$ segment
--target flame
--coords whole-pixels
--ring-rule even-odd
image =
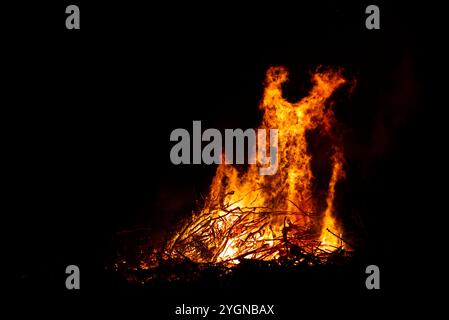
[[[329,189],[326,201],[327,206],[324,215],[323,220],[323,224],[320,237],[321,241],[321,245],[320,246],[323,250],[332,251],[340,247],[344,247],[344,244],[341,239],[342,232],[341,231],[341,227],[339,227],[333,215],[334,209],[335,186],[338,180],[344,178],[345,174],[342,167],[343,161],[343,155],[341,150],[337,150],[334,154],[332,158],[333,162],[332,175],[329,184]]]
[[[317,128],[321,134],[331,135],[331,129],[335,121],[332,110],[326,107],[329,99],[336,89],[346,82],[339,70],[316,71],[313,75],[313,86],[308,95],[299,101],[293,103],[286,100],[282,93],[282,86],[288,79],[288,71],[283,67],[270,67],[266,75],[264,94],[260,106],[264,113],[260,128],[267,129],[273,128],[278,129],[278,171],[273,175],[260,175],[256,165],[249,165],[246,171],[242,172],[232,165],[224,164],[219,165],[202,210],[194,215],[169,242],[164,251],[170,257],[187,258],[196,262],[227,263],[234,264],[243,259],[276,260],[289,255],[294,245],[304,254],[318,255],[322,252],[331,252],[343,246],[342,237],[343,231],[335,216],[334,208],[336,183],[344,177],[344,159],[341,146],[334,143],[331,159],[332,172],[328,185],[324,213],[313,192],[315,178],[311,166],[312,156],[309,151],[306,133]],[[257,153],[259,167],[264,160],[263,153]],[[258,139],[267,139],[263,135]]]

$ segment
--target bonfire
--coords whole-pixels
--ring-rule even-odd
[[[345,241],[344,230],[335,208],[337,183],[345,178],[345,161],[341,140],[335,133],[336,120],[330,103],[334,92],[347,82],[339,70],[319,68],[312,76],[313,85],[307,96],[296,102],[289,102],[283,97],[282,86],[288,79],[288,73],[285,67],[270,67],[266,74],[264,94],[259,106],[263,112],[263,118],[259,129],[278,129],[278,171],[273,175],[260,175],[258,169],[265,159],[258,159],[257,165],[248,165],[242,169],[225,163],[219,165],[201,209],[180,225],[177,231],[172,234],[162,247],[154,250],[144,264],[144,268],[151,268],[161,264],[180,263],[185,262],[218,266],[234,267],[245,260],[260,261],[268,261],[279,264],[288,263],[324,264],[334,255],[344,255],[352,250],[351,246]],[[318,200],[314,192],[315,177],[311,166],[313,157],[308,146],[307,133],[311,131],[326,137],[332,142],[327,154],[330,174],[326,181],[325,196]]]

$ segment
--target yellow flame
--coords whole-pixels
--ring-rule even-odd
[[[343,156],[340,150],[337,150],[334,154],[332,158],[333,162],[332,175],[330,180],[329,185],[328,195],[326,201],[327,206],[324,215],[323,220],[323,224],[320,237],[321,241],[320,249],[327,251],[332,251],[340,247],[345,246],[341,239],[342,231],[335,218],[333,215],[334,209],[335,186],[338,180],[345,176],[342,166],[343,162]]]
[[[312,155],[309,154],[306,132],[316,128],[325,131],[334,123],[334,117],[331,110],[325,110],[328,100],[336,89],[346,82],[338,70],[329,70],[315,73],[312,80],[314,85],[308,95],[296,103],[288,102],[282,95],[282,86],[288,79],[288,71],[283,67],[272,67],[267,71],[264,94],[260,107],[264,112],[261,128],[268,129],[273,128],[278,129],[278,171],[272,176],[259,175],[258,166],[250,165],[244,173],[240,172],[232,165],[222,164],[218,166],[203,210],[195,215],[192,219],[170,242],[170,254],[179,253],[195,262],[220,262],[225,261],[236,262],[238,258],[272,260],[280,257],[281,250],[269,251],[287,238],[291,243],[295,243],[295,236],[286,234],[287,226],[295,226],[296,233],[302,231],[311,235],[313,230],[318,230],[314,239],[307,238],[308,243],[319,243],[315,248],[331,252],[342,245],[340,237],[343,232],[334,215],[335,185],[344,176],[343,165],[343,154],[340,146],[333,146],[334,152],[332,159],[332,174],[329,182],[324,213],[317,212],[317,201],[312,193],[314,178],[311,167]],[[306,240],[295,244],[306,247]]]

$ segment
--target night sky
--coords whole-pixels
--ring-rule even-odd
[[[356,82],[352,93],[335,106],[336,117],[342,126],[348,176],[342,196],[347,211],[360,215],[366,247],[354,265],[341,271],[325,271],[324,279],[339,277],[350,280],[319,281],[282,277],[283,284],[276,283],[263,273],[283,311],[282,317],[295,310],[295,298],[283,299],[277,288],[293,289],[300,302],[310,299],[301,287],[341,292],[339,299],[353,301],[362,306],[387,305],[409,287],[417,289],[420,282],[415,272],[426,276],[421,261],[424,248],[420,231],[429,220],[434,202],[428,201],[435,175],[429,172],[437,167],[438,133],[434,125],[435,111],[443,106],[435,99],[435,65],[430,34],[433,10],[414,6],[377,3],[381,11],[381,30],[366,30],[364,9],[369,3],[349,3],[291,4],[272,2],[244,5],[225,2],[201,4],[187,2],[161,5],[78,1],[81,12],[81,30],[66,30],[64,9],[68,3],[16,5],[6,11],[7,23],[3,117],[6,196],[8,208],[4,213],[4,233],[8,256],[4,260],[17,297],[27,304],[35,303],[46,310],[36,297],[60,302],[68,308],[74,300],[81,307],[93,305],[110,310],[111,295],[123,303],[124,311],[156,308],[160,319],[167,317],[172,309],[158,302],[152,289],[130,290],[120,277],[105,270],[117,254],[116,233],[135,228],[148,228],[156,239],[197,206],[196,201],[206,194],[216,166],[176,166],[170,163],[170,132],[177,127],[191,130],[193,120],[201,120],[204,128],[256,128],[262,118],[258,105],[262,96],[265,73],[269,66],[283,65],[290,70],[290,80],[283,90],[291,102],[305,96],[311,85],[309,75],[318,65],[342,67],[346,77]],[[204,303],[207,290],[229,298],[227,290],[254,291],[248,283],[237,280],[228,287],[182,287],[169,304],[183,303],[183,289],[203,297],[192,303]],[[382,269],[381,291],[368,293],[364,287],[365,275],[361,265],[376,264]],[[82,288],[79,292],[66,292],[64,267],[75,263],[81,268]],[[240,303],[269,303],[267,296],[261,300],[240,298]],[[171,297],[171,284],[157,289]],[[94,302],[100,294],[107,297],[104,304]]]

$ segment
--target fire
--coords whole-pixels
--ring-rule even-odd
[[[334,208],[333,203],[334,205],[335,187],[336,183],[339,179],[344,178],[344,172],[342,166],[343,161],[343,157],[342,153],[339,149],[333,156],[333,162],[332,175],[329,184],[329,190],[326,202],[327,207],[326,208],[323,219],[323,225],[320,238],[321,240],[321,248],[330,251],[342,246],[343,244],[341,240],[341,228],[337,224],[335,219],[333,216]]]
[[[336,183],[344,177],[344,160],[342,147],[335,142],[332,148],[333,154],[330,162],[332,167],[328,187],[324,212],[313,192],[314,177],[311,166],[312,156],[309,151],[306,133],[317,128],[320,134],[332,136],[331,129],[335,122],[332,110],[326,107],[331,96],[346,81],[338,70],[317,71],[313,76],[313,86],[308,95],[297,102],[289,102],[283,97],[282,86],[288,79],[288,71],[283,67],[270,67],[266,74],[265,89],[260,106],[264,113],[260,128],[278,128],[278,169],[275,175],[260,175],[256,165],[251,165],[243,172],[232,165],[224,164],[219,165],[202,210],[194,215],[168,243],[163,250],[166,257],[185,259],[200,263],[219,263],[236,264],[242,259],[273,260],[285,259],[293,255],[303,258],[318,257],[342,248],[344,244],[342,238],[343,230],[336,218],[334,206]],[[266,163],[266,152],[260,149],[252,156],[257,157],[258,163]],[[267,139],[263,135],[257,139]]]

